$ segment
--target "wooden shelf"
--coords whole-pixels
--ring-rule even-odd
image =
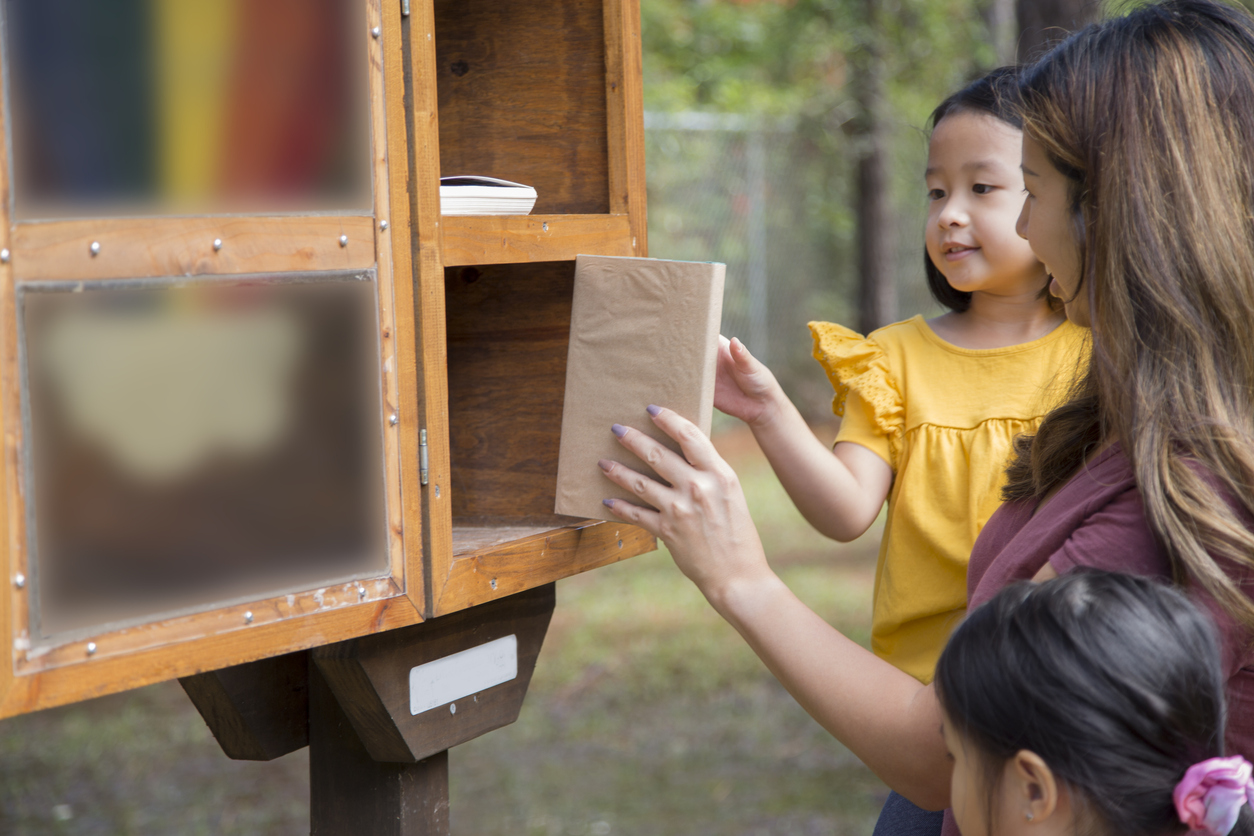
[[[562,0],[540,15],[532,5],[483,0],[433,0],[417,4],[411,17],[413,98],[410,139],[415,228],[415,292],[425,399],[419,422],[429,439],[429,493],[423,493],[427,618],[452,613],[656,548],[653,538],[641,530],[615,523],[552,518],[554,499],[576,255],[647,256],[639,0]],[[539,193],[532,215],[440,216],[439,176],[477,171],[529,184]]]
[[[622,215],[524,215],[502,216],[442,216],[440,222],[444,266],[460,266],[573,260],[577,254],[632,256],[641,254],[632,237],[629,216]]]
[[[453,519],[453,560],[443,594],[437,594],[439,614],[451,612],[531,588],[657,549],[656,540],[644,530],[624,523],[555,516],[547,517],[474,517]]]
[[[527,517],[523,518],[487,517],[453,518],[453,554],[455,558],[489,554],[504,546],[580,529],[599,524],[600,521],[553,515],[549,517]]]

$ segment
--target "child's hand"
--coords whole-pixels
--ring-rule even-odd
[[[736,338],[730,340],[720,335],[714,402],[716,408],[751,425],[761,422],[771,414],[775,396],[779,389],[778,383],[768,368],[752,356],[744,345]]]

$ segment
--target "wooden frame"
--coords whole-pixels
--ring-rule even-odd
[[[438,188],[442,157],[440,104],[460,66],[439,66],[440,44],[503,62],[494,49],[475,50],[480,27],[458,16],[533,15],[495,0],[411,0],[406,17],[394,0],[361,0],[369,64],[373,206],[370,213],[132,218],[13,223],[7,143],[0,142],[0,412],[4,424],[5,512],[0,518],[4,588],[0,593],[0,640],[12,648],[11,665],[0,665],[0,718],[397,628],[484,603],[653,549],[655,541],[641,530],[615,523],[555,517],[546,492],[554,476],[574,256],[579,253],[642,256],[647,254],[638,0],[565,0],[579,26],[565,40],[571,59],[557,105],[550,104],[529,159],[551,208],[531,217],[440,217]],[[25,485],[15,301],[17,283],[358,270],[377,274],[390,572],[382,575],[37,645],[28,634],[26,544]],[[543,308],[543,329],[507,328],[506,342],[532,351],[544,403],[510,429],[507,395],[500,389],[480,404],[458,373],[490,370],[475,353],[491,346],[495,335],[468,327],[479,313],[490,319],[508,313],[507,296],[517,306]],[[505,90],[554,90],[526,82],[540,79],[548,64],[535,62],[484,76]],[[477,426],[487,442],[514,450],[508,462],[484,471],[480,452],[464,448]],[[477,100],[452,101],[444,115],[446,132],[468,131]],[[587,163],[572,179],[570,161],[549,157],[546,143],[561,143]],[[461,288],[479,276],[504,294],[463,293]],[[567,116],[576,123],[578,139],[565,137]],[[527,444],[538,441],[539,457],[527,461]],[[508,159],[513,150],[505,145],[488,151]],[[537,118],[513,107],[508,119]],[[515,135],[503,129],[496,141],[510,143]],[[479,90],[488,103],[499,89]],[[0,132],[8,113],[0,106]]]
[[[8,612],[0,621],[0,638],[12,648],[12,665],[0,666],[0,716],[7,716],[422,621],[421,511],[416,458],[418,429],[414,347],[410,282],[393,280],[408,273],[407,170],[403,153],[397,166],[389,159],[388,146],[404,147],[404,100],[400,11],[396,3],[364,0],[360,35],[368,50],[373,195],[373,213],[248,217],[224,216],[12,222],[7,158],[1,160],[0,246],[9,251],[0,265],[0,308],[7,324],[16,323],[15,289],[18,282],[69,281],[168,276],[202,276],[356,269],[375,269],[379,304],[381,427],[385,468],[389,569],[385,575],[251,601],[50,644],[33,644],[28,632],[28,589],[16,581],[27,576],[25,502],[29,492],[22,475],[23,448],[16,328],[4,329],[1,377],[4,400],[6,495],[5,535]]]
[[[438,217],[438,178],[440,174],[494,174],[528,182],[528,177],[500,171],[440,171],[442,134],[460,140],[461,130],[444,128],[437,117],[440,83],[453,83],[448,73],[463,81],[474,77],[476,57],[495,62],[486,73],[494,84],[511,69],[501,65],[503,49],[481,49],[471,40],[463,50],[446,50],[445,66],[439,61],[436,4],[416,4],[409,77],[437,79],[437,85],[413,89],[411,165],[422,174],[415,182],[415,281],[423,302],[419,313],[426,366],[449,374],[429,374],[424,378],[431,456],[431,481],[427,518],[428,613],[439,616],[654,549],[654,539],[629,525],[553,517],[542,484],[527,501],[507,513],[498,506],[487,512],[470,510],[457,485],[467,471],[453,456],[468,432],[463,392],[450,393],[451,379],[462,377],[450,358],[450,347],[466,336],[449,330],[461,318],[446,296],[454,267],[471,267],[471,276],[496,276],[509,265],[529,263],[538,267],[565,261],[573,276],[573,258],[580,253],[632,256],[647,255],[639,0],[575,0],[587,22],[600,18],[602,53],[595,58],[604,69],[604,214],[545,214],[510,217]],[[552,307],[551,344],[544,363],[563,362],[569,310],[563,323],[561,305],[569,303],[569,290],[554,285],[546,303]],[[469,6],[478,29],[485,19],[510,14],[499,3],[458,3],[459,11]],[[557,424],[552,423],[554,400],[546,401],[548,442],[554,441],[560,422],[560,399],[557,403]],[[487,481],[478,487],[510,496],[519,485]],[[560,369],[547,375],[559,398],[565,382]],[[550,472],[520,477],[531,483],[556,475],[555,447]],[[455,115],[479,119],[482,108],[463,108]],[[526,92],[527,84],[508,84],[509,95]],[[536,84],[546,95],[561,95],[550,86]],[[536,299],[519,297],[523,310]],[[543,187],[536,209],[544,213]],[[475,122],[477,139],[485,126]],[[544,72],[527,66],[519,72]]]
[[[492,216],[450,216],[442,219],[441,247],[445,266],[458,266],[572,260],[576,254],[593,252],[606,255],[633,256],[637,251],[631,247],[631,221],[627,214],[614,215]]]

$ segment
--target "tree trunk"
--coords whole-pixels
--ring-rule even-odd
[[[878,16],[879,0],[864,0],[868,37],[860,69],[859,98],[863,126],[858,139],[859,155],[857,169],[857,217],[859,256],[859,328],[865,334],[894,320],[896,313],[896,294],[893,260],[892,219],[888,162],[887,102],[885,92],[885,68]]]
[[[997,56],[997,65],[1006,65],[1014,63],[1016,59],[1018,28],[1017,21],[1016,0],[986,0],[982,14]]]
[[[1072,32],[1098,19],[1101,13],[1100,0],[1016,0],[1020,34],[1017,53],[1020,61],[1027,62],[1035,60],[1051,47]]]

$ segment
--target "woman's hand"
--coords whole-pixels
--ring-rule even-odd
[[[697,427],[670,410],[648,407],[654,422],[681,445],[682,457],[637,430],[614,425],[621,444],[654,469],[669,485],[612,461],[599,462],[608,477],[657,511],[616,498],[605,503],[621,519],[643,527],[666,543],[677,564],[721,614],[737,630],[807,712],[847,746],[893,788],[926,809],[940,809],[948,805],[950,768],[939,729],[942,718],[933,691],[843,636],[802,603],[769,568],[736,475]]]
[[[729,340],[721,335],[717,365],[714,404],[716,408],[751,425],[768,422],[774,416],[778,399],[783,393],[775,377],[767,367],[753,357],[745,346],[737,339]]]
[[[604,500],[612,512],[623,520],[641,526],[665,542],[680,569],[690,578],[717,609],[729,591],[739,584],[763,580],[771,575],[738,478],[729,465],[719,456],[709,439],[693,424],[669,409],[651,406],[647,409],[655,424],[681,445],[682,457],[638,430],[615,425],[613,429],[621,444],[654,469],[670,486],[607,459],[599,463],[608,478],[657,510],[619,500]]]

